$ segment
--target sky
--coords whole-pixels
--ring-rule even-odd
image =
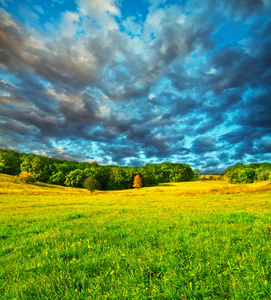
[[[174,0],[45,0],[0,0],[0,148],[76,161],[95,161],[101,164],[140,166],[150,163],[168,162],[185,163],[205,173],[222,172],[229,166],[238,163],[271,162],[271,0],[265,0]]]

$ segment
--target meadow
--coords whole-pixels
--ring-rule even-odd
[[[239,185],[230,185],[223,181],[198,181],[161,184],[155,187],[116,191],[97,191],[91,194],[88,190],[56,186],[42,183],[28,184],[14,182],[14,176],[0,174],[0,299],[183,299],[271,299],[271,181]]]

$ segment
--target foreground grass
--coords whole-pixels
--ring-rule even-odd
[[[253,185],[233,187],[239,190],[239,194],[230,194],[231,188],[220,182],[202,182],[182,183],[135,190],[112,192],[98,192],[92,195],[83,190],[72,190],[69,196],[69,189],[54,187],[50,196],[50,185],[41,187],[39,196],[35,186],[22,186],[26,195],[10,194],[6,185],[13,186],[12,177],[1,177],[5,179],[0,184],[0,253],[0,299],[271,299],[271,228],[271,204],[270,189],[268,185]]]

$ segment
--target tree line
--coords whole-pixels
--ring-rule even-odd
[[[154,186],[160,183],[187,181],[194,179],[194,172],[188,164],[164,162],[164,163],[147,164],[143,167],[134,167],[111,165],[100,165],[95,162],[89,163],[63,160],[55,158],[50,158],[33,154],[20,153],[10,150],[6,150],[0,149],[0,173],[3,173],[18,176],[22,171],[32,175],[36,180],[47,183],[73,187],[84,187],[86,179],[90,177],[98,183],[99,189],[104,190],[111,190],[128,189],[133,187],[135,176],[139,174],[142,186]]]
[[[263,162],[265,163],[253,163],[246,165],[245,165],[241,163],[231,166],[225,170],[225,172],[221,175],[223,175],[223,179],[228,181],[230,183],[252,183],[255,181],[262,181],[271,180],[271,164],[267,162]]]

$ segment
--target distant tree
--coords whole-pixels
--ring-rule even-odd
[[[11,150],[1,150],[0,148],[0,173],[2,173],[12,175],[18,175],[20,172],[20,165],[21,161],[20,160],[19,153],[15,152]]]
[[[141,179],[139,174],[137,174],[134,178],[133,182],[133,186],[134,188],[138,188],[142,187],[142,184]]]
[[[193,171],[195,176],[197,176],[202,175],[201,171],[198,169],[194,169]]]
[[[30,174],[26,172],[23,171],[19,174],[18,179],[21,181],[25,181],[27,183],[32,183],[36,182],[36,178]]]
[[[100,185],[98,181],[96,180],[94,176],[89,176],[91,177],[86,178],[84,185],[84,187],[90,191],[91,193],[96,190],[100,189]]]
[[[259,168],[256,171],[255,179],[259,181],[263,181],[271,179],[271,164],[266,162],[261,164],[260,164]]]
[[[238,164],[235,165],[230,167],[223,173],[223,178],[229,182],[230,183],[253,183],[255,179],[256,175],[255,177],[256,172],[255,169],[250,167],[250,165]]]
[[[52,159],[42,156],[31,154],[26,154],[21,164],[21,170],[31,174],[39,181],[46,182],[48,182],[51,175],[55,168],[54,164]]]

